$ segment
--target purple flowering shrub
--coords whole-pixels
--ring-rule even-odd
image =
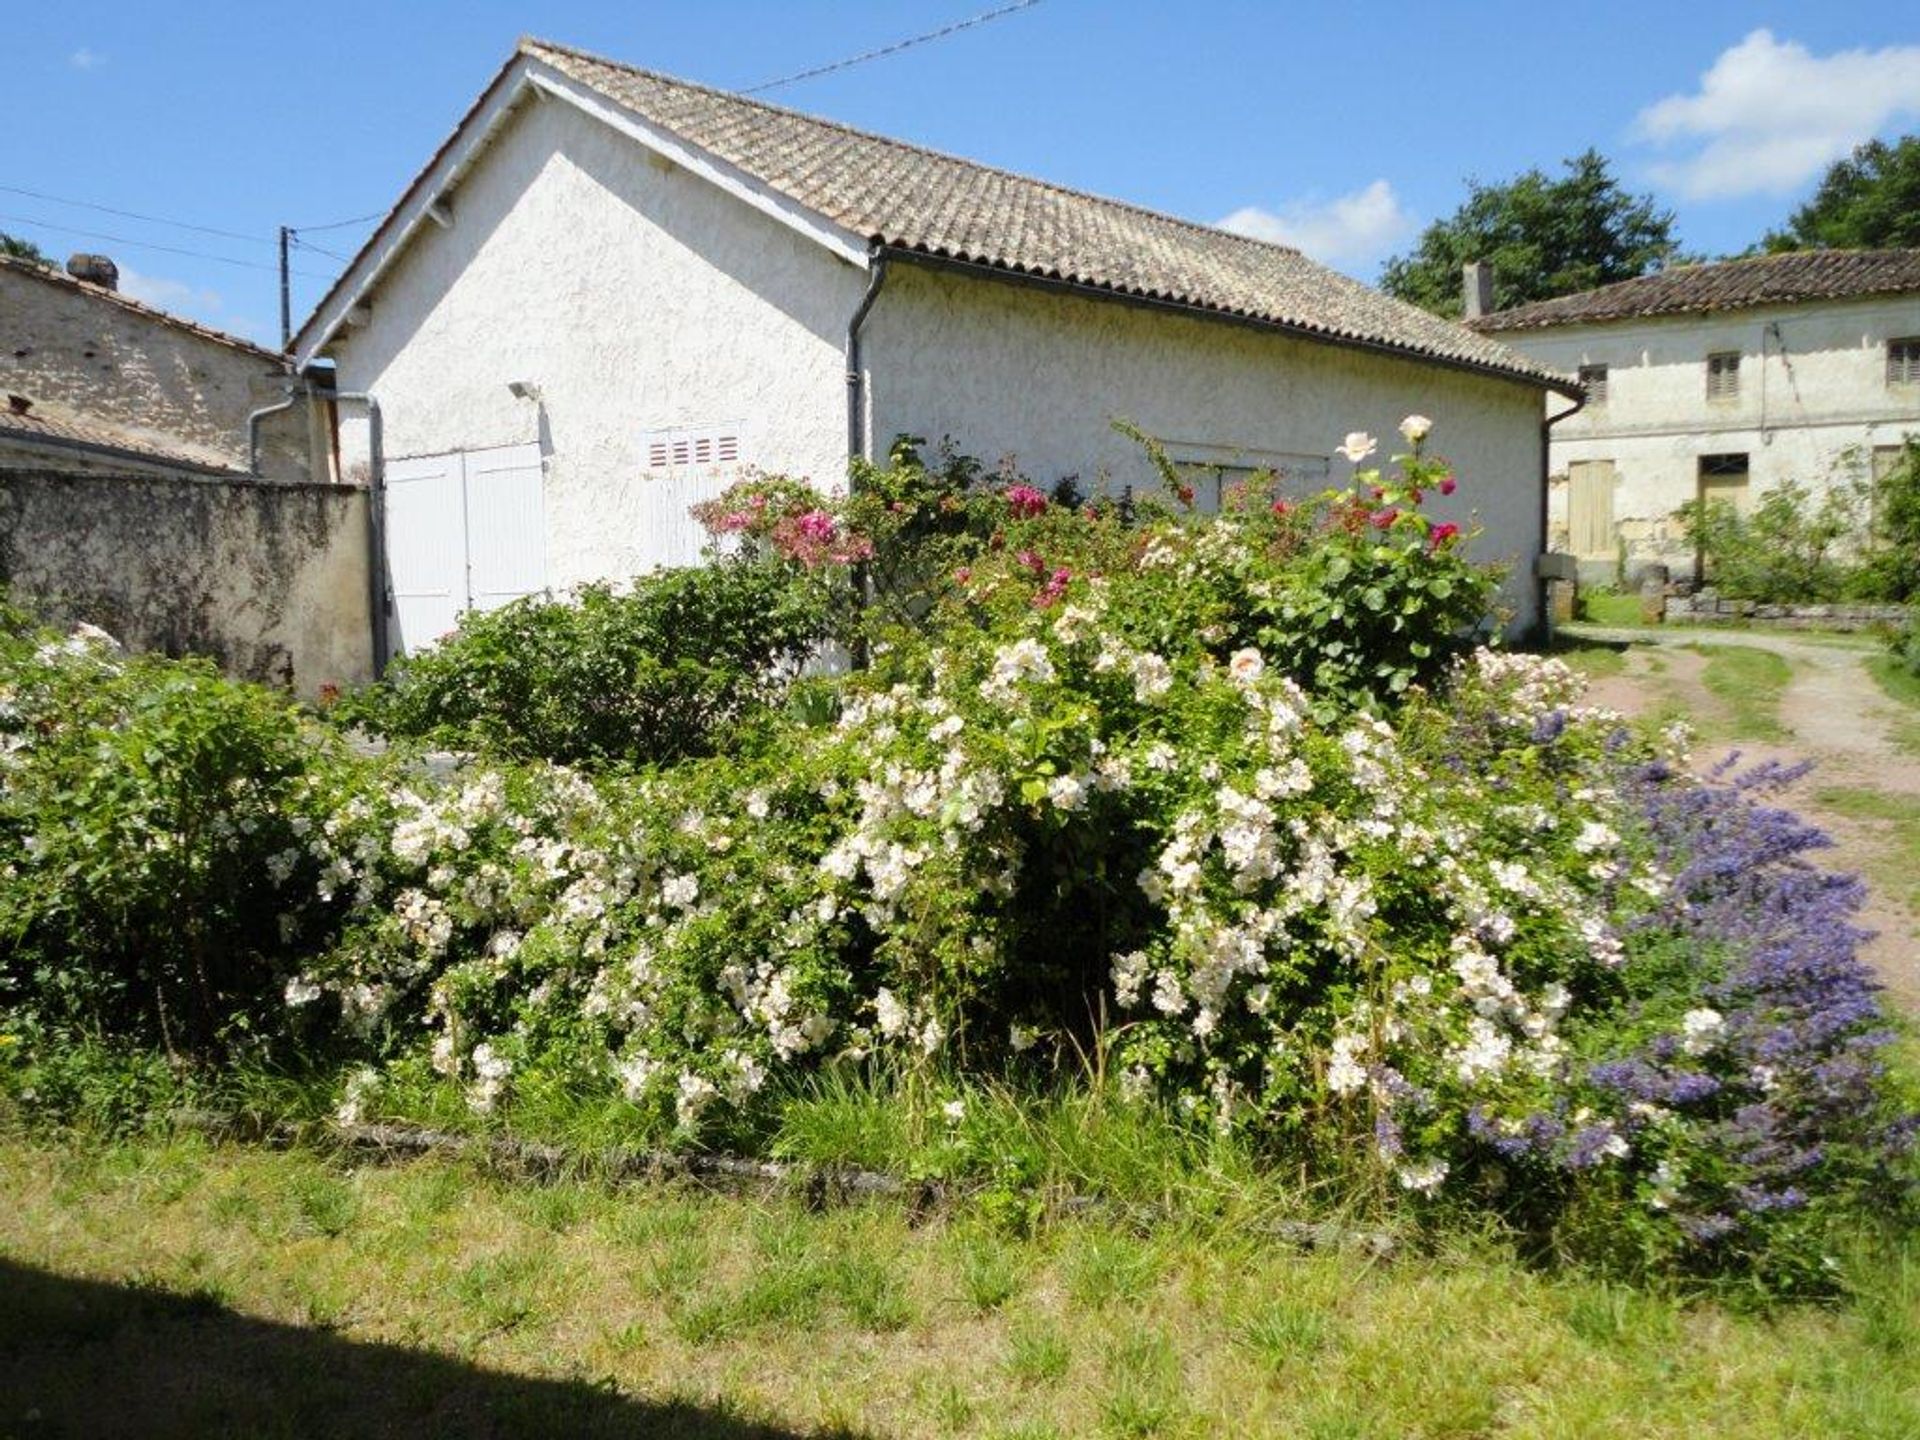
[[[1558,1248],[1629,1267],[1706,1275],[1743,1274],[1785,1294],[1831,1290],[1836,1227],[1911,1204],[1915,1177],[1909,1160],[1920,1115],[1902,1104],[1885,1053],[1896,1035],[1859,948],[1860,880],[1818,868],[1809,857],[1832,841],[1798,816],[1769,802],[1803,772],[1771,763],[1736,774],[1731,759],[1702,780],[1648,749],[1614,719],[1510,694],[1505,717],[1467,705],[1449,736],[1456,765],[1517,784],[1521,772],[1573,794],[1605,785],[1617,794],[1628,841],[1661,880],[1653,885],[1611,884],[1622,955],[1600,985],[1575,999],[1562,1030],[1570,1061],[1552,1092],[1522,1114],[1476,1103],[1466,1117],[1479,1153],[1471,1183],[1512,1219]]]

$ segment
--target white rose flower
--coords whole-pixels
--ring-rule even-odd
[[[1365,432],[1349,432],[1346,436],[1343,444],[1336,448],[1336,452],[1348,459],[1351,463],[1358,464],[1374,453],[1377,443],[1371,435]]]
[[[1401,421],[1398,429],[1408,443],[1417,445],[1425,438],[1432,428],[1431,418],[1418,414],[1410,414]]]
[[[1235,652],[1230,658],[1228,668],[1233,680],[1243,684],[1250,684],[1258,680],[1264,672],[1264,659],[1257,648],[1247,647]]]

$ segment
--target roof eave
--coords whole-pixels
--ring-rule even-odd
[[[507,63],[323,299],[294,339],[294,368],[303,370],[333,342],[343,324],[410,244],[437,198],[465,174],[523,98],[529,95],[561,101],[713,184],[862,269],[868,264],[869,241],[719,157],[650,122],[601,91],[522,51]]]
[[[0,428],[0,446],[28,449],[51,449],[69,451],[171,471],[184,471],[219,478],[230,478],[247,475],[246,471],[186,457],[141,450],[137,448],[43,433]]]
[[[1148,292],[1131,290],[885,241],[879,251],[892,258],[1014,284],[1079,295],[1087,298],[1174,313],[1387,356],[1495,378],[1584,401],[1585,391],[1574,381],[1550,372],[1506,367],[1306,325],[1212,307]]]

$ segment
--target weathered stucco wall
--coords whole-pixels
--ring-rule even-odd
[[[529,101],[450,198],[451,226],[426,226],[374,293],[365,325],[345,328],[332,347],[342,390],[371,390],[381,402],[389,458],[540,441],[546,456],[547,574],[555,586],[697,560],[700,537],[683,512],[751,466],[841,484],[845,475],[844,328],[865,284],[863,274],[786,228],[559,101]],[[736,422],[742,427],[741,462],[670,474],[648,469],[642,441],[649,430]],[[342,419],[342,446],[349,468],[365,459],[364,427]],[[539,403],[509,394],[515,380],[539,386]]]
[[[838,486],[846,476],[844,333],[868,277],[804,237],[559,101],[525,101],[447,199],[448,225],[426,224],[331,347],[341,390],[370,390],[380,399],[388,459],[538,442],[544,454],[546,573],[553,587],[695,560],[701,539],[684,510],[749,467]],[[1533,623],[1536,588],[1529,575],[1539,527],[1540,391],[1531,385],[1224,324],[1036,290],[895,262],[865,330],[868,424],[876,454],[899,432],[944,438],[989,461],[1008,455],[1039,481],[1076,473],[1088,486],[1154,483],[1144,455],[1108,423],[1125,415],[1197,460],[1304,461],[1314,489],[1348,473],[1331,451],[1349,429],[1369,429],[1390,442],[1400,418],[1416,410],[1436,418],[1435,445],[1458,465],[1462,489],[1439,513],[1483,527],[1475,553],[1512,569],[1505,600],[1519,626]],[[642,441],[651,430],[737,422],[742,433],[739,465],[650,471]],[[364,427],[342,419],[347,472],[366,461]],[[537,402],[510,393],[513,381],[537,387]]]
[[[1673,512],[1695,498],[1701,455],[1746,454],[1753,497],[1791,480],[1819,493],[1837,480],[1864,477],[1873,447],[1897,445],[1903,433],[1920,430],[1920,386],[1887,384],[1887,339],[1920,335],[1920,297],[1760,308],[1713,316],[1678,316],[1500,335],[1514,348],[1571,375],[1583,364],[1608,366],[1607,398],[1554,427],[1551,451],[1551,523],[1563,546],[1568,526],[1566,473],[1572,461],[1611,460],[1615,467],[1613,514],[1630,559],[1690,560],[1691,551]],[[1705,356],[1720,351],[1742,352],[1737,398],[1707,399]]]
[[[208,464],[243,469],[247,466],[248,413],[284,398],[284,372],[274,357],[258,350],[225,342],[114,298],[111,293],[21,264],[0,264],[0,391],[25,395],[43,412],[98,418]],[[277,479],[327,478],[311,475],[312,418],[303,406],[263,421],[263,475]]]
[[[1382,459],[1400,442],[1394,427],[1410,412],[1435,420],[1430,449],[1451,459],[1461,482],[1456,496],[1429,500],[1434,515],[1481,528],[1473,553],[1510,568],[1503,599],[1521,629],[1535,620],[1537,588],[1531,577],[1539,525],[1541,391],[1523,384],[1245,327],[898,263],[891,271],[865,330],[865,358],[870,368],[869,430],[880,452],[898,432],[953,441],[957,448],[991,462],[1004,458],[1042,484],[1073,474],[1087,488],[1154,487],[1157,477],[1141,448],[1111,427],[1117,415],[1165,441],[1172,457],[1267,464],[1276,456],[1328,462],[1322,480],[1309,468],[1302,489],[1344,483],[1353,468],[1332,453],[1348,431],[1365,429],[1380,438]]]
[[[324,685],[358,685],[372,678],[365,491],[341,486],[216,480],[205,478],[0,471],[0,581],[14,601],[54,623],[93,622],[136,651],[207,655],[240,677],[290,685],[303,696],[316,696]]]

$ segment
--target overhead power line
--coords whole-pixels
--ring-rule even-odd
[[[273,237],[261,234],[251,234],[145,213],[11,185],[0,185],[0,193],[7,193],[65,206],[69,206],[232,240],[255,244],[270,245],[277,243]],[[302,231],[319,232],[341,229],[379,219],[382,212],[314,226],[297,227]]]
[[[249,234],[122,209],[115,207],[50,194],[16,186],[0,185],[0,191],[44,201],[98,212],[249,243],[271,244],[270,238],[257,234]]]
[[[1036,6],[1042,0],[1017,0],[1017,3],[1007,4],[929,32],[917,35],[837,61],[765,82],[736,92],[745,95],[752,95],[831,73],[907,50]]]
[[[349,219],[317,225],[290,227],[302,232],[320,232],[351,227],[367,223],[382,218],[387,212],[381,211]]]
[[[108,242],[118,245],[199,259],[241,268],[277,272],[277,265],[172,246],[14,215],[0,215],[0,223],[29,226]],[[304,278],[327,281],[334,277],[313,272],[295,271]]]

